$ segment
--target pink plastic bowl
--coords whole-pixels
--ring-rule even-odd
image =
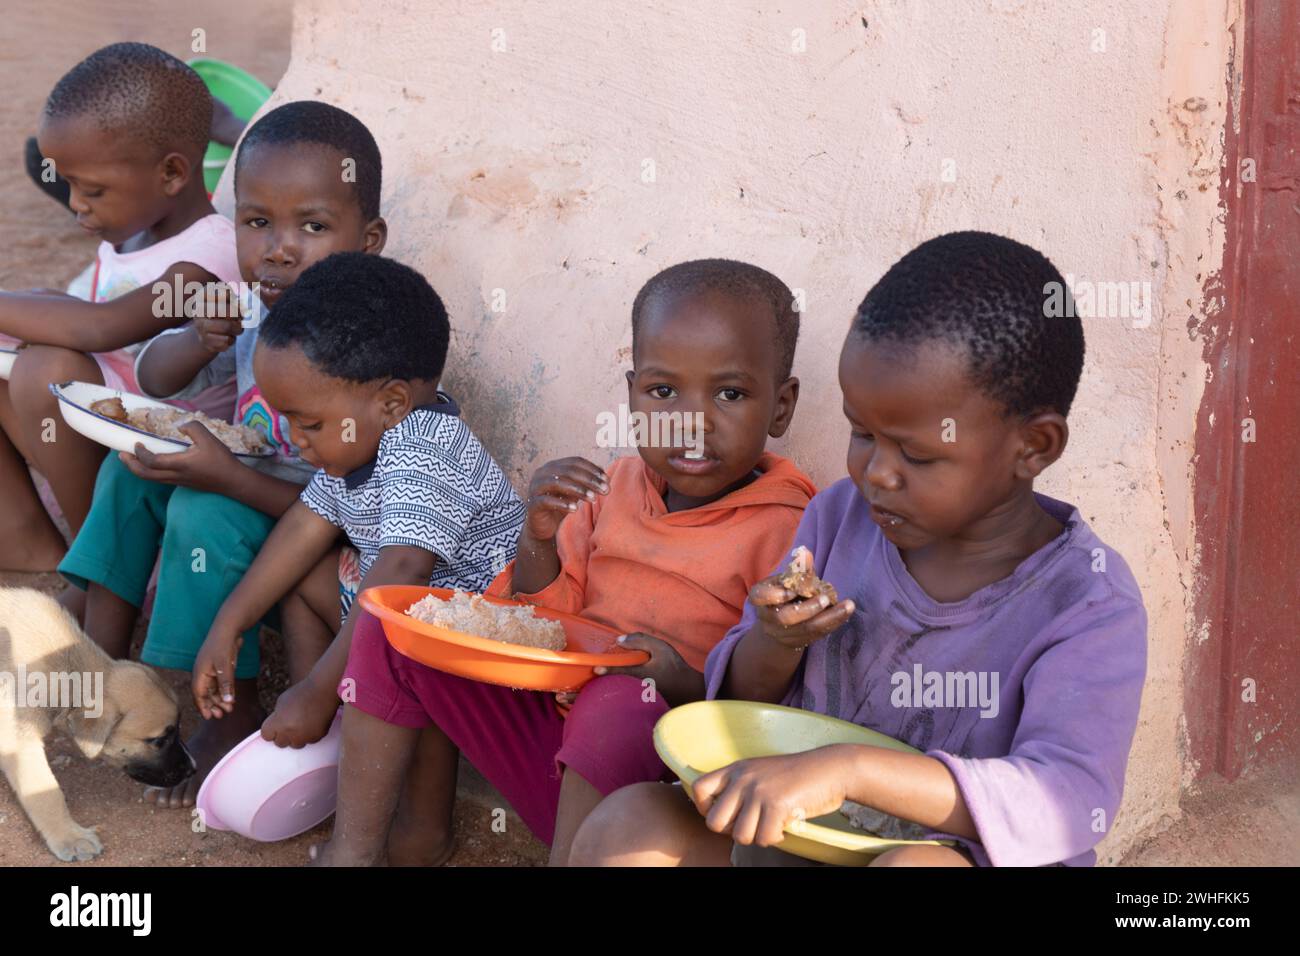
[[[261,843],[287,839],[314,827],[334,812],[337,796],[337,777],[341,732],[341,711],[325,737],[300,749],[280,748],[255,733],[233,748],[211,771],[198,793],[197,805],[205,825],[215,829],[233,831]]]

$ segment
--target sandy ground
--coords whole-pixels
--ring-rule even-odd
[[[1120,861],[1123,866],[1190,866],[1207,865],[1300,867],[1300,784],[1294,766],[1281,764],[1247,775],[1232,784],[1215,775],[1200,782],[1196,793],[1183,798],[1181,818],[1163,833],[1135,847]]]
[[[245,0],[208,0],[200,2],[133,0],[58,2],[20,1],[6,5],[0,45],[0,169],[7,170],[0,178],[0,288],[63,287],[93,259],[95,242],[75,227],[70,215],[38,191],[23,172],[22,153],[25,137],[34,134],[41,106],[52,85],[72,64],[105,44],[126,40],[154,43],[185,60],[197,54],[190,49],[193,29],[206,31],[206,54],[238,64],[274,86],[289,62],[291,5]],[[107,850],[94,865],[297,865],[305,862],[308,846],[328,834],[329,824],[282,844],[258,844],[222,831],[192,832],[189,811],[157,810],[140,800],[141,787],[117,771],[85,762],[66,739],[54,738],[48,751],[75,820],[98,828]],[[491,829],[492,809],[504,802],[468,767],[462,774],[462,799],[457,825],[459,847],[451,865],[534,865],[545,861],[545,850],[513,814],[507,816],[505,834]],[[39,840],[6,785],[0,783],[0,865],[58,865]],[[63,586],[56,575],[0,575],[0,586],[29,585],[55,592]],[[270,656],[271,697],[283,683],[273,648]]]

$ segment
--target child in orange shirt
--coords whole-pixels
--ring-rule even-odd
[[[678,432],[667,447],[638,446],[639,456],[618,459],[607,471],[580,457],[545,464],[532,478],[516,556],[488,591],[587,616],[625,632],[623,645],[648,651],[651,659],[639,667],[613,668],[561,702],[573,702],[566,720],[551,695],[484,684],[440,672],[405,658],[388,646],[379,623],[367,615],[358,620],[347,671],[338,807],[333,838],[317,856],[326,863],[437,864],[450,856],[458,749],[500,790],[536,836],[552,846],[552,864],[565,864],[573,833],[603,796],[633,781],[658,780],[667,772],[653,748],[652,727],[669,706],[703,698],[703,659],[742,614],[747,592],[782,557],[815,487],[790,461],[765,451],[766,438],[785,434],[797,403],[798,380],[789,376],[799,327],[791,292],[778,278],[753,266],[727,260],[702,260],[675,265],[652,278],[637,296],[632,309],[634,371],[627,373],[631,412],[699,417],[701,441],[688,452]]]

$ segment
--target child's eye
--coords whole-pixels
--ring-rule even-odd
[[[676,392],[671,386],[663,385],[657,385],[648,390],[649,394],[657,398],[666,400],[675,396]]]
[[[744,393],[739,389],[735,388],[724,388],[719,391],[718,396],[728,403],[738,401],[744,397]]]
[[[264,227],[267,223],[267,219],[260,217],[254,217],[247,220],[245,224],[250,227],[259,229]]]
[[[915,458],[903,451],[902,452],[902,457],[909,463],[916,465],[924,465],[933,463],[934,459],[919,459]]]
[[[308,232],[314,234],[318,234],[325,231],[326,227],[321,223],[313,221],[304,224],[303,229]]]
[[[313,424],[300,424],[299,429],[306,432],[316,432],[321,430],[321,423],[318,422]]]
[[[870,433],[862,432],[854,429],[851,433],[852,440],[872,441],[873,437]]]

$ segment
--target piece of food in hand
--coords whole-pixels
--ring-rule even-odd
[[[456,590],[448,601],[427,595],[407,609],[406,614],[420,621],[466,634],[506,643],[555,651],[564,651],[567,641],[562,625],[558,622],[537,617],[531,605],[498,605],[484,600],[481,595]]]
[[[237,425],[214,419],[201,412],[173,408],[144,407],[128,411],[119,397],[113,397],[91,403],[90,410],[103,416],[160,437],[191,443],[190,437],[180,430],[180,426],[194,420],[206,428],[234,454],[261,454],[267,446],[265,438],[260,431],[243,425]]]
[[[855,829],[860,829],[884,839],[899,840],[918,840],[923,838],[927,830],[920,825],[882,812],[874,808],[850,801],[845,801],[839,811]]]
[[[834,586],[818,578],[813,569],[813,558],[811,553],[804,545],[795,549],[789,567],[778,577],[778,583],[784,588],[796,594],[799,598],[806,599],[825,595],[832,604],[839,600]]]

